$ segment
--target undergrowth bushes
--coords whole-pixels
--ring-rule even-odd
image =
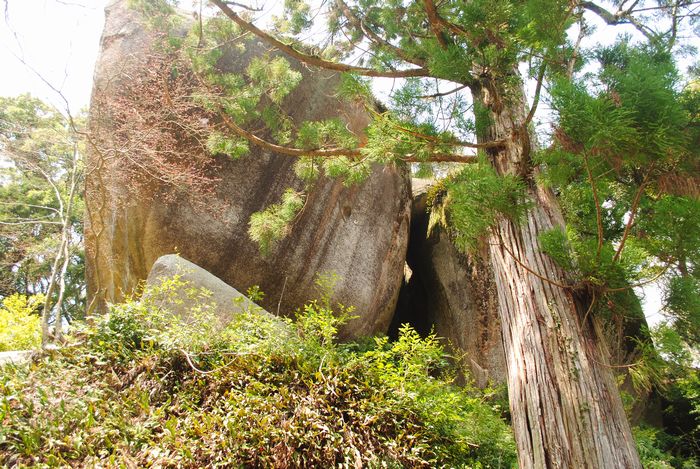
[[[142,301],[113,306],[111,313],[72,336],[74,345],[37,358],[29,367],[6,366],[0,373],[0,463],[7,465],[161,467],[243,467],[514,467],[515,449],[510,430],[484,395],[472,389],[451,385],[453,376],[436,337],[423,338],[406,326],[395,343],[381,337],[361,344],[338,344],[334,339],[338,328],[353,311],[330,304],[329,294],[306,305],[294,323],[249,308],[223,329],[208,329],[204,338],[201,325],[216,323],[209,307],[196,310],[197,321],[180,319],[158,309],[155,292]]]

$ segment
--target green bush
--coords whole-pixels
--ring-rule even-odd
[[[31,367],[7,367],[0,376],[0,464],[64,466],[121,465],[144,467],[208,467],[214,464],[235,467],[514,467],[515,449],[510,430],[484,395],[472,389],[452,385],[452,374],[436,336],[423,339],[406,325],[397,342],[376,338],[371,345],[341,344],[335,340],[336,331],[351,311],[336,316],[327,295],[301,309],[296,324],[251,309],[233,318],[229,326],[208,332],[211,341],[205,343],[195,334],[200,324],[161,315],[149,301],[115,306],[111,313],[72,337],[81,344],[38,359]],[[198,321],[208,320],[206,307]]]
[[[19,350],[25,350],[37,348],[41,345],[41,319],[37,311],[44,301],[43,295],[26,296],[18,294],[14,294],[3,299],[0,311],[0,351]]]

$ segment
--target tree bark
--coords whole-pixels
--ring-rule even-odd
[[[528,182],[528,196],[534,204],[521,221],[501,220],[489,236],[489,253],[496,286],[506,361],[510,407],[521,469],[564,468],[642,468],[609,361],[609,354],[590,317],[582,325],[588,305],[586,299],[576,298],[572,289],[568,287],[565,273],[537,246],[540,233],[564,224],[555,195],[535,184],[530,156],[530,135],[523,125],[527,114],[522,91],[509,90],[508,102],[501,100],[498,89],[486,80],[472,88],[474,100],[489,109],[489,120],[480,124],[482,141],[507,138],[506,148],[487,151],[491,161],[499,174],[518,174]]]

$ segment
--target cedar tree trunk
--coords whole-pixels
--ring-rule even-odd
[[[489,158],[499,174],[517,174],[525,178],[533,205],[524,219],[517,222],[502,219],[488,237],[490,259],[495,279],[506,361],[510,408],[521,469],[568,468],[642,468],[609,362],[607,350],[590,318],[583,324],[588,303],[575,297],[572,289],[568,287],[565,273],[539,248],[538,235],[564,223],[555,197],[551,192],[536,185],[530,155],[530,135],[523,125],[526,119],[522,88],[510,92],[509,101],[502,99],[496,86],[485,79],[472,89],[474,100],[489,110],[489,120],[483,124],[480,139],[495,140],[505,138],[507,142],[502,149],[489,151]]]

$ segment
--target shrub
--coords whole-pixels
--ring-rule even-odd
[[[41,319],[36,310],[42,305],[44,299],[42,295],[27,296],[18,294],[14,294],[3,299],[0,311],[0,351],[19,350],[33,349],[39,347],[41,343],[41,331],[40,329]]]
[[[453,386],[451,371],[435,335],[423,339],[406,325],[396,343],[380,337],[370,345],[339,344],[334,335],[346,315],[334,315],[327,295],[300,310],[296,324],[251,309],[233,318],[229,326],[209,332],[211,341],[203,345],[200,336],[189,342],[195,324],[172,317],[164,321],[149,301],[115,306],[110,314],[74,336],[83,346],[69,347],[39,359],[32,367],[10,367],[0,373],[0,463],[11,465],[90,466],[95,464],[175,467],[207,467],[211,465],[265,467],[514,467],[515,449],[509,428],[483,396],[473,389]],[[214,312],[202,309],[200,321]]]

